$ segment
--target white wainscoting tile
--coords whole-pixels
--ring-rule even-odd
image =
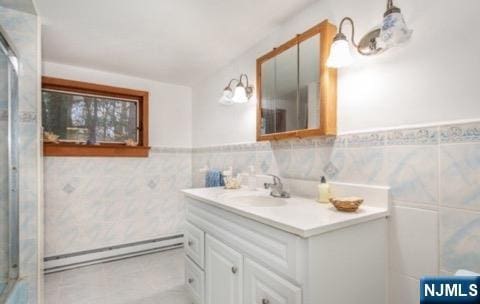
[[[398,272],[418,279],[426,275],[438,275],[438,215],[436,211],[432,211],[420,209],[394,206],[390,220],[390,268]]]
[[[389,294],[389,304],[419,304],[419,296],[420,292],[419,287],[419,282],[417,279],[400,274],[394,271],[390,271]]]

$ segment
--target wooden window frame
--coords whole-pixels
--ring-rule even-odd
[[[148,106],[149,92],[85,82],[42,76],[42,89],[56,90],[84,94],[90,94],[117,98],[134,99],[138,101],[139,137],[139,142],[138,146],[128,146],[124,144],[104,143],[97,145],[85,145],[61,142],[56,144],[54,143],[44,143],[43,148],[44,156],[56,156],[67,157],[71,156],[90,157],[148,157],[150,148],[148,145]]]

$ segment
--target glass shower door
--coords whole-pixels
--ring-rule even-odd
[[[18,276],[18,252],[19,248],[18,227],[18,156],[17,152],[18,94],[18,78],[17,74],[18,68],[17,58],[4,37],[0,30],[0,295]]]

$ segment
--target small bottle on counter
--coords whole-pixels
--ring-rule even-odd
[[[331,196],[330,186],[327,182],[325,176],[323,176],[322,175],[320,184],[318,186],[318,190],[319,194],[318,198],[318,202],[323,203],[329,203],[329,200]]]

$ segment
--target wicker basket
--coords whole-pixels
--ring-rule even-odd
[[[364,200],[363,198],[357,197],[332,197],[334,198],[330,198],[330,202],[334,205],[337,210],[345,212],[355,212],[363,202]]]

